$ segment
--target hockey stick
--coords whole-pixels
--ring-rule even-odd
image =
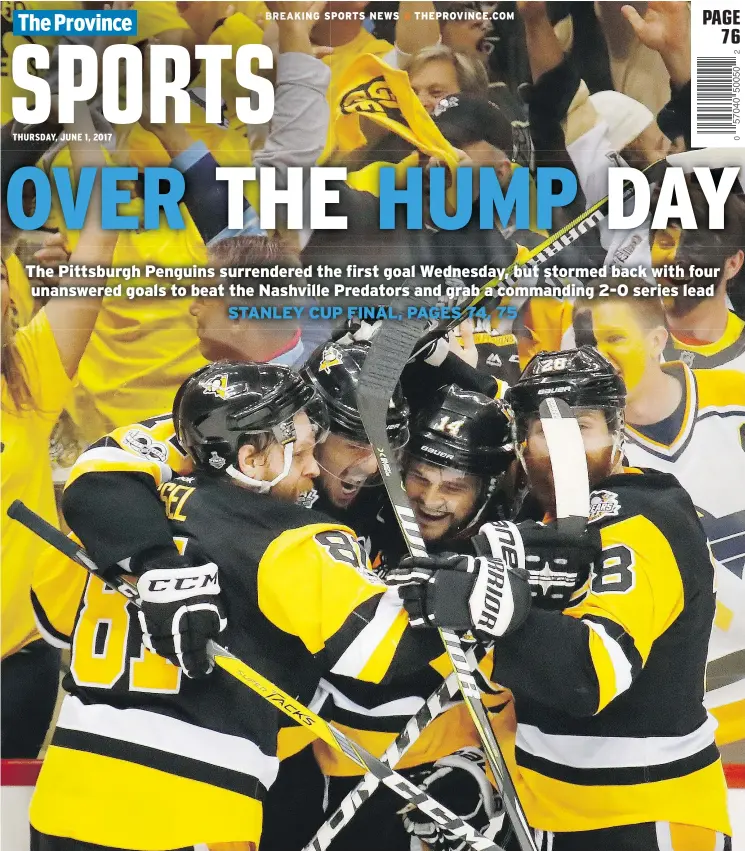
[[[568,532],[574,532],[579,535],[585,528],[589,514],[590,493],[585,448],[577,421],[569,406],[561,399],[550,397],[540,402],[539,413],[548,449],[554,484],[557,523]]]
[[[459,691],[456,675],[452,672],[430,696],[417,713],[409,720],[404,728],[381,757],[381,761],[392,767],[396,766],[404,755],[420,736],[429,723],[443,711],[446,701]],[[301,851],[325,851],[345,826],[349,824],[358,810],[380,785],[380,779],[373,773],[369,771],[347,795]]]
[[[416,556],[427,556],[423,538],[407,496],[387,433],[387,410],[398,380],[423,330],[424,321],[415,319],[385,320],[374,337],[364,363],[357,391],[357,403],[362,422],[375,453],[385,486],[409,553]],[[451,631],[438,629],[457,677],[463,698],[483,745],[485,755],[493,773],[522,851],[537,851],[530,828],[481,700],[481,693],[469,666],[458,636]]]
[[[445,708],[446,701],[460,691],[456,675],[453,671],[429,697],[417,713],[408,722],[380,759],[392,767],[396,767],[403,757],[420,737],[426,728]],[[378,787],[380,782],[374,774],[368,772],[360,781],[344,798],[339,805],[319,829],[302,851],[325,851],[333,840],[352,819],[359,809]],[[472,671],[479,665],[474,649],[470,648],[465,655]]]
[[[470,825],[345,735],[308,708],[303,705],[223,647],[210,640],[208,648],[216,664],[232,676],[243,683],[297,723],[307,728],[336,750],[346,755],[366,771],[374,773],[377,778],[402,798],[423,811],[443,829],[463,839],[475,851],[505,851],[500,847],[480,834]],[[56,549],[97,577],[109,587],[125,596],[136,606],[140,606],[139,596],[132,579],[123,574],[105,579],[85,550],[26,506],[19,500],[15,500],[8,509],[7,514]]]
[[[486,295],[486,290],[498,286],[511,286],[517,283],[525,284],[524,277],[518,280],[515,276],[515,268],[527,269],[533,268],[554,257],[566,247],[574,243],[584,234],[598,226],[608,216],[609,198],[606,196],[562,228],[549,236],[535,248],[531,250],[524,260],[512,262],[499,279],[492,279],[481,287],[478,295],[456,306],[461,315],[442,320],[427,331],[427,343],[419,348],[410,356],[410,360],[414,358],[430,345],[432,339],[445,335],[456,328],[467,316],[462,312],[472,309],[482,308],[489,310],[501,300],[500,295]],[[669,165],[667,159],[661,159],[648,166],[642,172],[650,184],[656,182]],[[635,187],[632,183],[624,192],[622,196],[624,203],[635,195]]]

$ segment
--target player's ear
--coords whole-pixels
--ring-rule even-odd
[[[512,166],[510,160],[505,153],[503,158],[496,167],[496,171],[499,183],[504,187],[507,182],[508,184],[512,176]]]
[[[669,334],[665,327],[660,325],[652,329],[648,335],[650,356],[653,360],[658,361],[664,350],[668,340]]]
[[[237,463],[238,470],[249,477],[261,480],[261,469],[264,465],[263,453],[259,453],[254,446],[247,444],[238,449]]]
[[[743,250],[739,250],[727,258],[726,259],[724,265],[721,282],[725,282],[730,280],[735,277],[742,268],[745,257]]]

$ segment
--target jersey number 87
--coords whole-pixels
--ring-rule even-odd
[[[127,598],[103,584],[97,577],[89,576],[73,637],[70,671],[78,686],[113,689],[119,682],[128,668],[128,682],[125,687],[130,691],[170,694],[179,692],[182,670],[170,662],[145,648],[137,619],[132,623]],[[174,539],[178,548],[183,551],[184,539]]]

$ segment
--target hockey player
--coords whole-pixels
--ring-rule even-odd
[[[625,453],[630,463],[673,474],[690,494],[719,565],[717,611],[710,649],[710,661],[722,658],[718,668],[728,664],[723,657],[745,649],[745,589],[742,582],[745,565],[745,455],[742,444],[745,431],[745,373],[728,369],[691,369],[679,360],[660,364],[660,355],[668,340],[662,303],[656,299],[605,299],[578,303],[575,315],[576,334],[591,341],[622,372],[627,388]],[[708,693],[706,702],[720,721],[716,740],[722,745],[745,737],[745,681],[735,685],[730,664],[728,690],[719,695]],[[712,676],[706,681],[709,689],[726,684]]]
[[[301,373],[324,401],[329,412],[329,436],[316,450],[320,470],[316,491],[309,499],[309,505],[339,520],[344,520],[362,536],[366,533],[378,509],[381,497],[380,480],[377,461],[364,429],[357,407],[356,394],[361,372],[370,344],[366,341],[336,342],[324,343],[311,355]],[[399,384],[390,403],[387,422],[389,437],[394,448],[400,450],[409,440],[409,408]]]
[[[511,590],[512,570],[502,588],[490,585],[489,569],[471,556],[405,559],[388,580],[400,583],[413,624],[471,626],[482,639],[495,638],[493,679],[514,691],[517,720],[516,757],[520,769],[518,790],[542,851],[626,851],[630,849],[730,848],[725,781],[714,737],[715,724],[702,705],[707,642],[714,614],[713,565],[693,504],[673,476],[622,466],[624,383],[609,362],[590,347],[536,355],[509,394],[517,452],[525,466],[533,492],[549,516],[556,513],[552,471],[538,413],[539,402],[552,395],[565,400],[576,412],[585,445],[592,495],[586,535],[600,535],[602,550],[587,580],[562,611],[548,611],[535,602],[524,621],[506,637],[495,636],[490,627],[496,610],[503,616],[505,590]],[[519,548],[520,528],[495,524],[489,537],[508,556],[511,539]],[[547,582],[557,566],[547,557]],[[561,572],[577,570],[570,561]]]
[[[166,482],[159,488],[172,537],[171,553],[149,550],[124,559],[109,551],[102,570],[120,561],[136,576],[143,607],[140,613],[97,580],[70,563],[70,582],[83,585],[70,639],[72,649],[68,691],[30,808],[37,851],[95,846],[146,851],[237,841],[259,844],[263,799],[277,772],[276,746],[278,714],[272,706],[217,668],[207,681],[181,675],[201,659],[188,659],[186,649],[199,646],[198,617],[207,616],[224,628],[221,598],[229,621],[221,637],[235,653],[305,703],[310,699],[321,675],[329,671],[376,681],[400,677],[426,664],[442,651],[438,639],[411,631],[397,595],[372,574],[352,530],[295,504],[319,473],[313,452],[326,427],[324,406],[312,388],[286,366],[228,363],[210,365],[189,378],[179,393],[175,416],[179,442],[194,464],[194,475]]]
[[[417,417],[404,457],[404,485],[423,537],[429,548],[463,549],[458,543],[474,534],[484,521],[504,518],[508,511],[500,485],[514,458],[506,406],[501,402],[451,384],[441,388]],[[403,555],[403,545],[391,510],[387,504],[379,516],[373,544],[374,565],[383,573]]]
[[[451,385],[440,388],[417,417],[404,454],[405,486],[428,548],[435,550],[469,550],[468,536],[475,534],[482,521],[499,518],[499,483],[513,457],[508,417],[503,403]],[[399,768],[408,769],[443,803],[492,835],[502,826],[503,815],[487,778],[478,736],[464,704],[456,697],[404,756]],[[381,688],[333,675],[322,680],[323,713],[355,740],[377,753],[382,753],[451,668],[444,654],[425,672]],[[409,851],[410,833],[444,851],[458,847],[459,839],[452,844],[427,819],[412,811],[398,817],[399,804],[388,790],[380,788],[339,837],[340,846],[369,851],[384,847],[389,851]],[[359,780],[359,767],[317,739],[312,748],[324,773],[328,778],[328,810],[332,811]],[[391,564],[395,565],[406,550],[387,498],[377,516],[372,537],[373,569],[383,578]],[[503,710],[509,698],[502,690],[486,699],[495,712]],[[482,678],[483,689],[491,693],[491,685]]]
[[[97,563],[106,564],[148,552],[174,554],[171,532],[157,490],[176,476],[192,473],[192,461],[176,437],[173,414],[167,414],[119,429],[95,443],[76,461],[63,494],[63,508],[68,524],[78,534]],[[364,536],[375,517],[381,496],[379,488],[364,486],[378,469],[355,406],[355,388],[369,342],[325,344],[312,354],[302,374],[327,405],[330,416],[329,446],[316,446],[321,465],[318,477],[299,495],[302,505],[316,508]],[[310,753],[299,753],[312,740],[305,730],[289,722],[281,731],[279,753],[282,763],[277,786],[281,807],[293,800],[296,817],[291,823],[273,808],[273,796],[266,811],[267,830],[263,845],[270,850],[310,838],[321,804],[321,779]],[[392,404],[390,422],[393,444],[404,444],[408,438],[408,407],[399,390]],[[37,612],[37,619],[45,625],[45,635],[52,638],[54,631],[45,612]],[[212,372],[216,395],[223,393],[221,371]],[[303,832],[306,815],[310,832]],[[306,790],[297,801],[300,788]]]
[[[155,489],[175,475],[189,475],[193,464],[176,437],[173,414],[166,414],[118,429],[95,443],[78,459],[68,479],[63,498],[63,510],[72,529],[83,538],[94,560],[106,563],[117,561],[131,553],[159,546],[169,546],[170,536]],[[322,346],[311,356],[303,374],[320,395],[330,412],[330,447],[317,447],[322,467],[320,479],[300,497],[304,505],[321,509],[338,520],[351,518],[352,503],[366,481],[363,475],[374,475],[377,468],[370,465],[370,444],[361,445],[364,432],[354,401],[354,390],[369,342],[347,344],[335,343]],[[390,426],[394,443],[404,444],[408,438],[408,406],[398,391],[391,407]]]

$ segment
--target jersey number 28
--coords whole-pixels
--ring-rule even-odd
[[[630,592],[635,584],[634,557],[632,552],[626,545],[618,544],[603,550],[602,561],[600,567],[594,566],[591,584],[591,591],[596,594],[611,593],[624,594]]]

